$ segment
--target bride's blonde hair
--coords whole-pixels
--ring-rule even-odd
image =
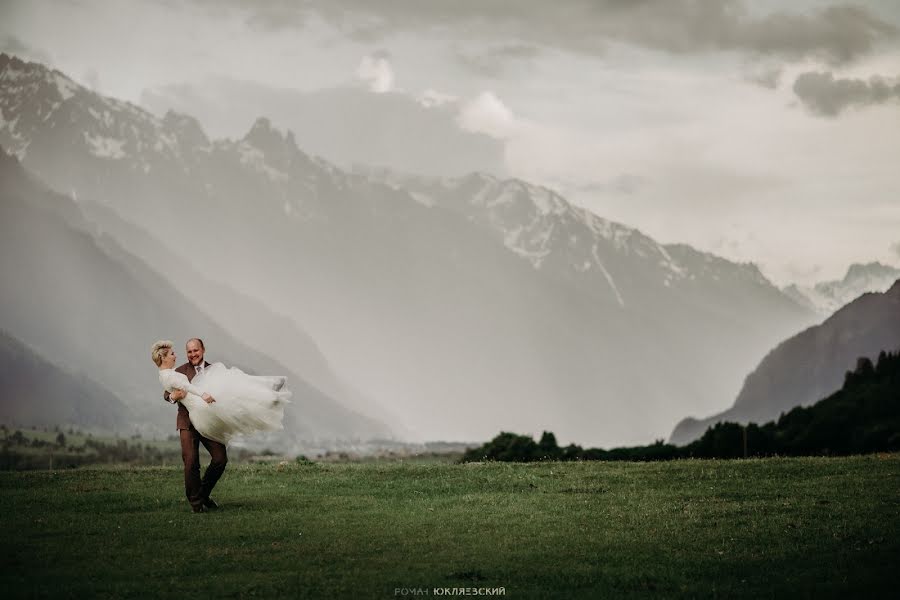
[[[163,359],[173,347],[173,342],[166,340],[160,340],[153,344],[151,352],[151,358],[158,368],[161,364]]]

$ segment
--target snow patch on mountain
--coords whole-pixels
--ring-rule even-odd
[[[592,249],[592,253],[595,259],[595,263],[601,271],[607,281],[612,289],[620,306],[624,308],[625,304],[621,294],[612,277],[601,261],[597,251],[597,246],[595,243]]]
[[[240,163],[249,166],[259,173],[264,174],[271,182],[286,182],[289,178],[288,174],[273,167],[268,164],[262,151],[246,142],[241,142],[235,146],[240,155]]]
[[[91,154],[101,158],[116,159],[120,159],[126,156],[122,148],[126,140],[116,139],[99,135],[93,135],[88,132],[84,132],[84,138]]]
[[[53,75],[56,87],[64,102],[65,101],[73,97],[80,86],[76,85],[72,80],[58,72],[54,72]]]

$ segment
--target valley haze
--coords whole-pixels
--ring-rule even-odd
[[[514,14],[502,3],[487,2],[481,12],[449,3],[311,3],[275,10],[270,4],[137,2],[128,7],[91,0],[79,4],[6,2],[0,10],[0,126],[3,218],[0,319],[5,356],[49,366],[20,372],[22,390],[43,370],[58,370],[46,404],[26,417],[100,423],[164,434],[174,429],[174,411],[161,400],[146,351],[156,338],[204,337],[211,357],[256,372],[284,372],[295,394],[284,432],[264,441],[285,450],[371,439],[485,441],[502,430],[530,434],[553,431],[561,442],[604,447],[643,444],[667,437],[686,416],[701,420],[728,410],[767,354],[868,292],[886,292],[900,276],[900,183],[894,163],[900,152],[900,11],[891,3],[804,2],[784,8],[774,3],[649,3],[646,11],[612,2],[570,2],[571,19],[530,2]],[[83,415],[61,410],[63,386],[78,386],[78,396],[118,400],[106,413],[94,401]],[[3,419],[27,418],[6,406]]]

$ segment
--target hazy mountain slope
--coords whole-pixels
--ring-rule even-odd
[[[14,159],[4,154],[0,159],[2,214],[0,229],[0,276],[4,282],[0,326],[67,370],[82,372],[102,384],[134,411],[138,426],[168,430],[174,426],[174,408],[162,401],[154,365],[149,360],[149,347],[157,338],[184,340],[201,330],[209,349],[209,358],[258,372],[277,372],[287,374],[296,399],[286,413],[286,432],[280,439],[287,444],[298,438],[309,440],[383,433],[386,428],[350,412],[313,387],[276,360],[256,352],[219,327],[186,295],[191,289],[174,289],[168,281],[107,237],[94,233],[73,202],[43,188],[25,173]]]
[[[110,431],[128,432],[131,425],[131,413],[114,394],[86,376],[67,373],[34,352],[19,340],[0,330],[0,387],[3,391],[0,407],[0,422],[13,427],[73,425]]]
[[[681,444],[700,436],[707,427],[719,421],[754,422],[761,423],[777,418],[779,414],[797,406],[805,406],[815,402],[840,388],[847,365],[852,365],[860,356],[875,356],[882,350],[892,351],[900,348],[900,279],[885,293],[867,293],[842,308],[824,322],[784,341],[769,353],[747,378],[733,406],[728,410],[704,419],[688,418],[679,423],[670,437],[672,443]]]
[[[383,170],[359,170],[371,180],[383,182],[400,190],[408,190],[422,205],[448,210],[467,219],[533,268],[533,276],[563,293],[556,309],[577,306],[576,297],[586,303],[567,315],[583,335],[573,332],[571,349],[546,360],[572,363],[560,366],[566,373],[585,357],[595,358],[598,338],[612,343],[612,352],[600,361],[584,366],[593,372],[603,392],[610,392],[609,383],[619,383],[623,363],[634,378],[618,392],[632,399],[650,393],[658,402],[652,410],[670,411],[665,401],[689,397],[712,406],[735,394],[751,360],[750,352],[770,349],[773,331],[794,332],[814,318],[769,282],[753,264],[737,264],[681,244],[662,245],[635,229],[603,218],[571,204],[551,190],[516,180],[503,180],[480,173],[457,179],[441,179],[399,174]],[[636,375],[647,367],[658,370],[656,378]],[[599,320],[593,332],[587,325],[594,319]],[[632,402],[635,411],[646,408]],[[604,368],[608,361],[612,366],[608,374]]]
[[[192,266],[186,256],[203,250],[194,247],[190,237],[173,244],[165,231],[156,232],[156,236],[120,218],[112,207],[81,200],[79,207],[88,219],[107,235],[99,240],[101,244],[113,237],[119,247],[127,247],[128,253],[159,266],[170,282],[178,288],[191,291],[189,296],[200,304],[204,312],[222,328],[249,346],[255,348],[289,366],[320,391],[350,408],[383,423],[392,423],[398,421],[384,407],[354,389],[336,375],[314,341],[289,317],[279,314],[252,297],[235,290],[232,284],[213,281]]]

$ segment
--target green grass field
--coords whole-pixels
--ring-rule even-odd
[[[181,468],[93,468],[53,472],[0,472],[3,568],[2,597],[189,597],[394,598],[397,591],[417,589],[439,596],[444,588],[504,588],[507,598],[729,597],[889,597],[900,583],[900,454],[857,457],[639,463],[342,464],[230,465],[214,494],[223,508],[215,513],[192,515],[183,496]]]

